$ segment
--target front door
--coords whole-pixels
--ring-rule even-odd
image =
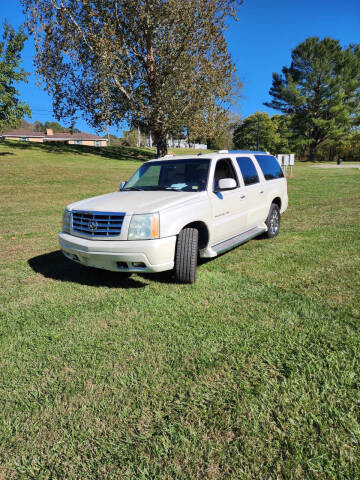
[[[220,159],[215,166],[213,185],[213,190],[210,194],[210,198],[212,207],[212,223],[211,244],[214,245],[237,235],[246,230],[247,202],[244,193],[244,188],[240,188],[238,179],[233,165],[231,159]],[[218,191],[218,184],[219,180],[224,178],[233,178],[236,182],[236,189]]]

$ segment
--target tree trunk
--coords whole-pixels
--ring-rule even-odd
[[[154,130],[154,135],[157,148],[157,153],[158,157],[162,157],[166,155],[167,155],[168,151],[167,142],[167,137],[166,132],[164,128],[160,128],[155,131]]]
[[[329,161],[332,161],[330,162],[334,161],[335,157],[335,150],[332,146],[330,149],[329,156]]]
[[[165,123],[165,118],[161,110],[155,108],[154,110],[152,124],[152,131],[154,135],[154,141],[157,147],[157,153],[158,157],[164,156],[168,153],[167,134]]]
[[[311,162],[315,162],[316,156],[317,145],[313,144],[311,144],[310,149],[309,161]]]

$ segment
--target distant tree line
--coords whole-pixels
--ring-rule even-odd
[[[321,40],[317,37],[307,39],[292,51],[290,67],[283,67],[281,74],[274,73],[270,93],[272,100],[264,105],[281,111],[284,115],[276,115],[270,119],[268,114],[259,112],[241,121],[234,131],[234,143],[237,148],[259,148],[278,153],[293,151],[303,158],[307,158],[312,161],[316,159],[331,159],[340,155],[347,158],[360,157],[360,44],[353,44],[346,48],[342,48],[338,41],[328,38]]]
[[[29,131],[40,132],[44,132],[48,129],[52,129],[54,133],[78,133],[81,131],[74,127],[63,127],[60,123],[52,121],[47,121],[43,122],[39,121],[30,122],[24,119],[21,119],[17,126],[21,128]]]
[[[242,120],[237,124],[234,130],[233,141],[233,147],[239,149],[247,149],[268,151],[273,154],[290,153],[296,153],[298,159],[308,160],[310,158],[309,149],[306,143],[302,142],[297,132],[292,129],[292,118],[288,115],[274,115],[271,117],[267,112],[257,112]],[[360,131],[355,128],[346,135],[341,138],[335,139],[329,139],[321,143],[317,149],[316,156],[316,160],[326,160],[330,161],[334,160],[339,156],[345,159],[356,160],[360,159]]]
[[[191,130],[188,128],[171,129],[167,135],[169,141],[171,139],[177,140],[182,139],[186,140],[189,145],[197,143],[206,144],[209,149],[217,150],[218,149],[229,149],[233,148],[233,133],[240,120],[239,116],[231,111],[227,111],[218,121],[207,134],[202,130],[197,130],[195,127]],[[114,145],[118,144],[135,147],[140,146],[142,147],[148,145],[149,136],[153,133],[150,131],[144,131],[135,127],[128,130],[124,130],[120,139],[113,135],[110,135],[111,144]]]

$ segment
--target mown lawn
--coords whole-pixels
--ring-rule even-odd
[[[199,267],[196,285],[175,285],[169,274],[135,275],[124,281],[114,272],[90,271],[63,258],[58,249],[57,238],[64,206],[75,200],[116,190],[120,181],[127,178],[152,153],[147,150],[114,149],[103,152],[89,149],[33,146],[8,142],[0,145],[0,479],[360,479],[360,395],[359,278],[360,170],[319,170],[306,165],[295,165],[295,178],[289,180],[290,207],[282,220],[282,231],[276,240],[254,240]]]

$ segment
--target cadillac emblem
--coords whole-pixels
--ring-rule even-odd
[[[94,232],[98,229],[97,228],[98,225],[96,221],[90,221],[89,224],[89,229],[93,232]]]

